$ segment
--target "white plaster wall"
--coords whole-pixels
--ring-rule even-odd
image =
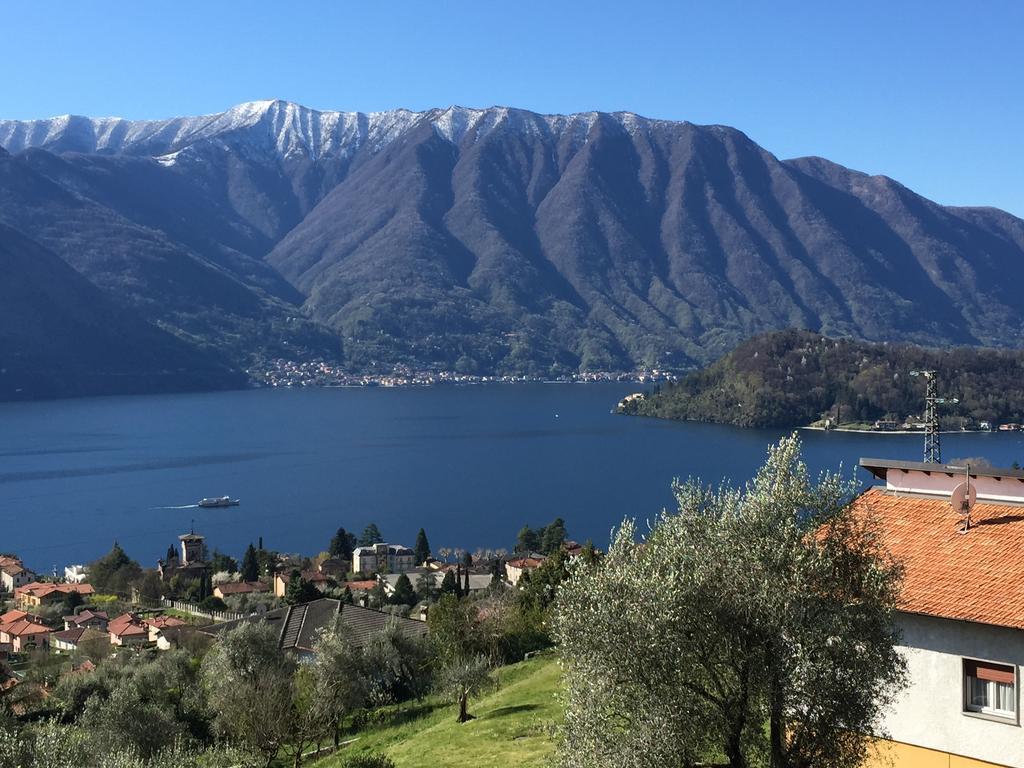
[[[917,470],[905,471],[891,468],[886,471],[886,484],[889,491],[949,496],[958,485],[966,480],[965,472],[957,472],[951,477],[944,471],[937,470],[930,473]],[[983,477],[971,477],[971,483],[975,488],[978,501],[999,501],[1024,502],[1024,483],[1016,478],[1005,478]]]
[[[900,614],[898,624],[903,635],[900,649],[908,663],[909,685],[883,719],[884,735],[897,741],[1017,768],[1024,768],[1024,729],[1020,725],[1020,677],[1024,660],[1024,632],[1015,630],[923,616]],[[964,713],[962,661],[964,657],[1008,664],[1017,666],[1017,721],[1012,724],[987,720]]]

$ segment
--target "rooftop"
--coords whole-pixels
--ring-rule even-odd
[[[322,598],[311,602],[277,609],[261,614],[204,628],[204,632],[215,635],[233,628],[243,622],[264,622],[280,628],[279,643],[282,649],[312,650],[318,631],[331,625],[339,615],[348,641],[355,647],[361,647],[370,636],[393,624],[407,635],[421,635],[426,633],[427,627],[424,622],[392,616],[386,613],[343,603],[336,599]]]
[[[962,527],[960,515],[951,508],[948,497],[894,492],[881,487],[872,487],[856,499],[855,509],[876,518],[881,527],[884,546],[905,568],[900,607],[905,612],[1007,627],[1024,630],[1024,510],[1015,504],[978,502],[972,509],[970,530],[965,534],[959,532]],[[941,465],[927,465],[932,472],[945,472]]]

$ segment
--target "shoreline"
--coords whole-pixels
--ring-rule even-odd
[[[837,432],[882,435],[912,435],[923,436],[926,430],[885,430],[861,429],[846,427],[838,427],[828,428],[817,426],[803,426],[798,429],[825,432]],[[1000,430],[961,429],[963,430],[940,430],[939,434],[979,434],[996,433]],[[1011,435],[1014,431],[1004,430],[1002,431]]]

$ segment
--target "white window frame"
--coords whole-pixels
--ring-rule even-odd
[[[966,657],[961,660],[963,698],[963,712],[967,715],[1014,724],[1018,724],[1020,677],[1017,665],[1004,662],[997,662]],[[969,663],[1009,668],[1013,671],[1014,679],[1011,691],[1011,699],[1014,707],[1013,711],[997,709],[993,706],[980,706],[972,703],[972,681],[980,679],[967,674],[967,667]],[[988,680],[983,680],[987,687],[987,700],[993,703],[996,699],[996,687],[999,683]]]

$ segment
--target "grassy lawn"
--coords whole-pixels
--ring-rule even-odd
[[[318,768],[336,768],[343,765],[347,756],[355,752],[384,752],[392,758],[398,768],[476,768],[493,765],[514,765],[518,768],[538,768],[547,765],[555,749],[550,728],[561,721],[561,707],[555,696],[560,690],[560,671],[554,654],[547,654],[529,661],[503,668],[497,671],[498,688],[471,702],[468,710],[476,718],[462,725],[456,722],[457,710],[456,706],[430,701],[393,709],[390,724],[371,726],[355,735],[358,739],[335,755],[313,764]]]

